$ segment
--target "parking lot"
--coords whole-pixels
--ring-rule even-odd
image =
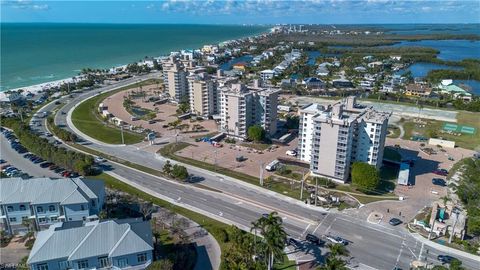
[[[108,111],[115,116],[121,119],[129,125],[145,128],[155,131],[163,137],[168,136],[174,136],[176,132],[185,133],[185,135],[194,136],[201,136],[218,130],[217,123],[213,120],[204,120],[198,121],[195,119],[188,119],[182,120],[178,127],[183,127],[183,129],[175,130],[170,127],[163,127],[177,120],[177,105],[169,103],[161,104],[156,104],[148,101],[148,97],[159,97],[155,84],[150,86],[144,86],[143,89],[146,93],[146,98],[139,97],[137,98],[131,98],[135,105],[156,113],[156,117],[154,119],[154,123],[142,119],[132,120],[132,116],[124,107],[123,102],[128,92],[140,90],[135,88],[120,92],[106,98],[103,102],[104,105],[108,107]],[[194,129],[203,130],[200,132],[193,132]]]
[[[183,157],[192,158],[212,164],[216,164],[219,166],[244,173],[258,178],[260,174],[260,168],[264,169],[266,165],[279,157],[287,158],[286,151],[297,148],[298,143],[298,139],[294,139],[287,145],[275,145],[269,150],[256,150],[251,147],[244,146],[239,141],[235,144],[229,144],[222,141],[222,147],[217,147],[207,142],[191,142],[193,145],[179,151],[176,154]],[[274,173],[264,170],[264,176],[266,177]],[[243,157],[243,161],[237,161],[237,157]]]
[[[38,157],[28,152],[18,141],[14,134],[4,129],[1,133],[1,141],[0,145],[1,153],[0,159],[4,160],[2,165],[2,173],[3,173],[10,177],[20,177],[24,178],[39,177],[49,177],[53,178],[66,177],[77,177],[78,174],[68,171]]]
[[[415,159],[414,166],[410,168],[411,179],[412,181],[411,186],[404,186],[396,185],[395,194],[406,199],[403,201],[385,201],[369,204],[359,209],[351,210],[352,214],[357,214],[365,218],[374,212],[378,213],[382,215],[381,223],[386,225],[391,218],[398,218],[406,222],[410,221],[422,207],[431,205],[432,202],[441,198],[447,195],[447,187],[433,184],[431,179],[446,179],[446,177],[441,175],[435,174],[434,171],[442,169],[450,170],[454,163],[466,157],[472,156],[475,152],[471,150],[460,148],[440,148],[428,144],[424,146],[435,150],[436,154],[429,155],[420,150],[422,147],[420,142],[398,139],[389,139],[385,142],[387,146],[399,146],[398,150],[401,154],[403,159]]]

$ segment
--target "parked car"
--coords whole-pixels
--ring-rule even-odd
[[[7,162],[3,159],[0,159],[0,164],[3,164]]]
[[[323,245],[324,241],[320,240],[320,238],[312,234],[307,234],[305,239],[310,242],[317,245]]]
[[[447,171],[444,169],[438,169],[440,170],[435,170],[431,172],[437,175],[446,176],[448,175],[448,171]]]
[[[64,177],[68,177],[66,178],[70,177],[71,173],[70,171],[65,171],[61,174],[63,178]]]
[[[297,151],[293,150],[288,150],[287,152],[286,150],[286,155],[296,157],[297,155]]]
[[[46,168],[53,164],[54,163],[48,162],[43,162],[45,163],[41,163],[40,166],[42,168]]]
[[[433,178],[432,180],[432,184],[439,186],[443,186],[442,187],[446,186],[446,181],[444,179],[438,178]]]
[[[438,255],[437,257],[438,261],[442,262],[442,264],[449,263],[450,263],[455,260],[459,260],[454,257],[449,255]]]
[[[326,235],[326,239],[335,244],[337,244],[348,245],[348,241],[338,236],[328,235]]]
[[[396,218],[392,218],[389,220],[389,224],[393,226],[395,226],[399,225],[403,223],[400,219]]]
[[[106,159],[105,159],[101,157],[97,157],[93,160],[97,163],[101,163],[106,162]]]
[[[59,174],[63,173],[64,169],[60,167],[56,169],[55,168],[54,172]]]

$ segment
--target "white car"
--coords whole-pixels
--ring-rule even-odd
[[[288,150],[287,152],[286,150],[286,155],[291,156],[297,157],[295,156],[297,156],[297,152],[294,150]]]
[[[106,162],[106,159],[105,159],[101,157],[96,157],[95,160],[95,162],[100,163]]]
[[[348,241],[342,238],[337,236],[327,235],[324,237],[329,241],[335,244],[337,244],[348,245]]]

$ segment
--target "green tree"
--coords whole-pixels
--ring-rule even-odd
[[[168,160],[167,160],[163,167],[163,173],[167,174],[165,175],[170,175],[172,171],[172,165],[170,161]]]
[[[352,167],[351,175],[352,183],[360,189],[366,192],[371,192],[375,190],[379,185],[380,177],[378,172],[375,166],[362,162],[354,162]]]
[[[186,167],[185,167],[181,165],[175,164],[173,167],[171,174],[174,178],[178,179],[183,180],[183,181],[187,179],[189,175]]]
[[[344,245],[340,244],[330,244],[326,246],[328,247],[330,251],[327,255],[325,262],[322,266],[318,267],[317,270],[346,270],[350,268],[346,267],[346,262],[340,257],[345,256],[349,256],[349,252]]]
[[[263,245],[264,256],[267,265],[267,269],[272,269],[274,264],[275,259],[279,260],[283,260],[283,251],[285,247],[286,239],[287,235],[283,227],[283,222],[282,217],[278,216],[277,212],[272,212],[266,216],[263,216],[255,222],[252,223],[252,229],[256,231],[258,230],[263,237],[262,241]]]
[[[254,126],[249,127],[247,132],[248,136],[249,139],[256,142],[260,142],[264,140],[265,136],[265,131],[262,127],[258,125],[254,125]]]

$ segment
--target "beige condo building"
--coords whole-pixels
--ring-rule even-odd
[[[220,105],[221,131],[226,132],[228,136],[235,137],[241,139],[246,139],[248,135],[248,128],[254,125],[260,125],[265,131],[267,136],[273,136],[277,130],[277,115],[278,89],[259,88],[249,87],[243,84],[236,83],[222,88],[220,92],[221,100]]]

